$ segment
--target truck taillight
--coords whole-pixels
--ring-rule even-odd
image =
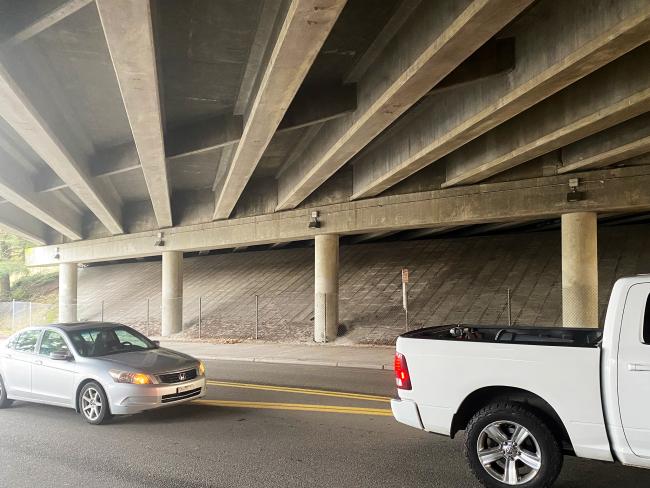
[[[398,352],[395,352],[394,367],[396,379],[396,384],[398,389],[406,390],[410,390],[412,389],[410,377],[407,364],[406,359],[404,355]]]

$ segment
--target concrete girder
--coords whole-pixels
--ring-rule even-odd
[[[341,117],[356,109],[356,85],[344,85],[318,88],[309,86],[303,87],[297,92],[293,101],[287,110],[275,133],[283,133],[306,127],[317,127],[326,121]],[[241,139],[243,132],[243,117],[239,115],[221,115],[171,129],[166,136],[167,160],[183,158],[187,156],[237,144]]]
[[[90,176],[98,178],[109,176],[142,169],[136,147],[132,142],[108,148],[96,154],[90,162],[89,167]],[[54,173],[40,173],[34,176],[35,191],[40,192],[49,192],[59,190],[69,186],[64,182]]]
[[[549,219],[564,213],[579,211],[610,212],[638,212],[650,210],[650,166],[635,166],[622,168],[585,172],[581,177],[581,190],[586,195],[582,201],[567,202],[569,175],[551,176],[526,180],[486,184],[391,196],[319,206],[321,229],[308,228],[312,208],[177,227],[165,231],[165,251],[181,250],[186,252],[311,239],[318,234],[353,234],[477,224],[503,221]],[[155,246],[157,230],[60,245],[61,262],[93,262],[158,255],[162,249]],[[43,266],[52,264],[56,247],[47,246],[28,250],[27,263],[31,266]]]
[[[243,115],[246,111],[247,107],[250,102],[255,83],[263,66],[264,56],[268,49],[268,45],[271,39],[278,16],[281,10],[282,2],[275,0],[263,0],[260,16],[255,35],[249,54],[248,59],[233,112],[236,115]]]
[[[431,97],[384,134],[354,164],[353,199],[375,196],[416,172],[583,77],[647,41],[650,36],[650,3],[636,0],[613,2],[605,0],[577,0],[569,2],[540,2],[530,12],[531,22],[522,25],[515,33],[517,66],[509,74],[484,80],[479,85],[463,86]]]
[[[9,134],[0,132],[0,149],[6,153],[11,159],[19,164],[23,168],[33,177],[38,173],[38,169],[35,163],[27,158],[19,148],[15,139],[12,140]],[[14,138],[19,137],[14,134]]]
[[[60,81],[52,64],[52,60],[46,55],[41,45],[34,39],[22,43],[5,52],[6,68],[17,84],[27,96],[30,102],[47,122],[65,147],[81,161],[87,164],[95,151],[92,139],[86,127],[81,123],[77,113],[69,102],[66,89]],[[85,164],[84,169],[89,170]]]
[[[4,197],[7,201],[48,225],[63,235],[73,240],[82,239],[82,228],[81,215],[71,210],[53,195],[43,195],[35,192],[28,174],[16,167],[16,163],[10,158],[2,156],[4,152],[0,150],[0,196]]]
[[[304,79],[308,71],[345,4],[347,0],[293,0],[290,5],[276,37],[273,41],[273,47],[255,95],[248,106],[242,135],[232,160],[221,192],[216,195],[214,219],[224,219],[229,217],[245,187]]]
[[[446,181],[442,187],[476,183],[496,174],[600,131],[650,110],[650,66],[646,61],[650,56],[650,44],[641,47],[613,62],[465,145],[442,160],[446,167]]]
[[[227,114],[214,117],[175,128],[170,129],[166,137],[167,159],[174,159],[200,153],[214,149],[235,144],[240,140],[243,130],[243,117],[239,115],[233,115]]]
[[[347,242],[351,244],[356,244],[361,243],[370,242],[388,237],[397,233],[401,231],[396,230],[394,231],[388,231],[372,233],[357,235],[359,236],[355,236]]]
[[[301,156],[322,127],[323,127],[323,124],[316,124],[309,127],[295,145],[292,150],[287,156],[285,161],[276,174],[276,180]]]
[[[358,109],[351,114],[325,124],[297,164],[292,165],[278,180],[278,210],[294,208],[415,103],[530,4],[531,0],[478,0],[461,2],[447,0],[438,2],[423,2],[413,13],[375,63],[358,82]]]
[[[3,41],[2,48],[14,46],[35,36],[47,29],[58,22],[66,18],[92,2],[94,0],[68,0],[63,3],[54,9],[25,27],[9,38]]]
[[[505,231],[515,229],[522,227],[532,226],[547,221],[539,220],[528,221],[501,222],[497,223],[485,224],[473,227],[461,232],[462,237],[479,235],[487,233]]]
[[[221,153],[220,158],[212,187],[212,192],[220,192],[224,184],[226,175],[231,163],[235,148],[234,146],[229,146],[224,148]]]
[[[574,171],[607,166],[650,152],[650,113],[647,113],[564,147],[561,151],[562,167],[557,169],[560,174]]]
[[[46,245],[48,240],[48,234],[46,226],[43,223],[22,210],[8,203],[0,204],[0,229],[41,246]]]
[[[280,133],[320,124],[349,114],[357,108],[357,92],[356,85],[350,83],[349,85],[317,86],[304,85],[299,89],[276,131]]]
[[[164,143],[162,115],[159,90],[150,0],[135,1],[127,0],[96,0],[97,7],[123,100],[142,168],[143,173],[159,228],[164,228],[173,226],[170,191]]]
[[[391,17],[386,23],[379,34],[375,38],[372,43],[364,53],[346,77],[345,83],[357,83],[381,54],[394,37],[408,20],[411,15],[420,4],[422,0],[402,0]]]
[[[65,146],[46,121],[38,112],[16,82],[0,62],[0,98],[3,102],[0,106],[0,114],[5,120],[69,187],[112,234],[120,234],[124,231],[121,224],[119,204],[103,189],[92,180],[85,169],[85,162],[77,156],[73,156],[71,150]]]
[[[300,127],[300,118],[307,120],[308,124],[303,123],[302,126],[309,125],[309,129],[295,146],[276,175],[276,180],[303,154],[325,122],[342,116],[356,109],[356,85],[345,85],[337,90],[329,90],[323,95],[322,91],[309,94],[309,90],[300,90],[278,129],[278,133]],[[490,40],[473,54],[461,65],[462,69],[458,69],[444,79],[425,96],[429,96],[465,83],[470,83],[508,71],[514,67],[514,38]],[[299,110],[291,111],[294,105],[311,107],[310,115],[300,115]],[[406,0],[404,4],[412,5],[417,2]],[[314,99],[319,100],[315,105],[312,100]]]
[[[410,240],[433,236],[435,235],[444,234],[458,230],[465,226],[444,226],[442,227],[429,228],[419,229],[413,230],[406,233],[402,236],[404,240]]]
[[[269,249],[280,249],[285,247],[291,244],[292,242],[293,241],[289,241],[285,242],[282,242],[274,243],[269,246]]]
[[[622,225],[643,222],[650,220],[650,214],[635,214],[631,215],[629,214],[609,219],[603,225]]]

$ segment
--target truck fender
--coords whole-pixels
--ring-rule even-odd
[[[458,431],[464,430],[472,417],[482,408],[493,402],[506,400],[524,404],[544,420],[558,440],[565,446],[565,451],[573,452],[571,441],[563,422],[553,407],[545,400],[536,394],[524,389],[507,386],[495,386],[479,388],[467,396],[460,405],[453,417],[450,432],[452,439]]]

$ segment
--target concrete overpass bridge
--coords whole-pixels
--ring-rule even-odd
[[[565,324],[595,326],[598,320],[597,220],[643,219],[650,206],[650,3],[646,0],[535,0],[384,0],[370,4],[362,0],[33,0],[0,0],[0,226],[38,244],[27,253],[29,266],[60,265],[60,320],[76,320],[77,265],[162,255],[163,333],[170,334],[182,327],[183,253],[255,246],[281,247],[293,241],[315,241],[315,339],[321,341],[335,338],[338,312],[338,252],[340,239],[362,242],[384,238],[412,239],[451,232],[476,233],[516,227],[560,225],[562,230],[562,273]]]

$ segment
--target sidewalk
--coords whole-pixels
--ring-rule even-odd
[[[298,344],[275,344],[271,343],[257,344],[244,343],[230,344],[215,344],[199,342],[182,342],[161,340],[161,346],[189,354],[200,359],[209,360],[222,360],[309,365],[392,370],[394,355],[394,347],[376,346],[369,347],[357,346],[341,346]]]

